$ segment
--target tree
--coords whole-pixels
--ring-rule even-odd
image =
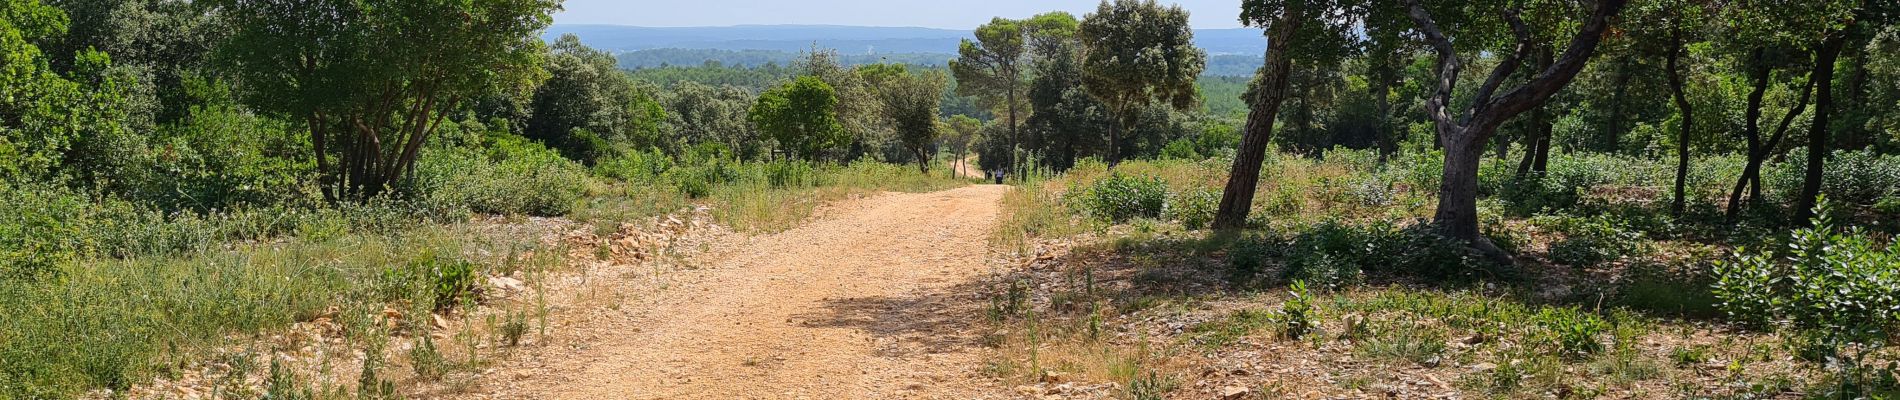
[[[998,17],[975,30],[976,41],[965,39],[959,45],[959,58],[950,62],[950,69],[958,84],[957,91],[959,95],[980,97],[993,104],[1000,101],[1005,112],[1010,148],[1021,146],[1018,124],[1018,94],[1024,83],[1023,68],[1026,44],[1023,24],[1018,21]],[[1013,169],[1018,165],[1013,148],[1009,153],[1008,165]]]
[[[54,69],[63,74],[73,71],[78,55],[93,50],[110,54],[116,66],[137,77],[136,82],[126,82],[141,86],[139,94],[152,98],[136,99],[128,111],[138,122],[137,131],[149,132],[153,125],[176,122],[187,114],[193,106],[204,106],[204,99],[193,98],[186,86],[188,80],[200,78],[213,46],[224,37],[215,14],[205,12],[203,5],[183,0],[50,0],[45,3],[65,11],[71,22],[65,35],[47,40],[45,50]]]
[[[77,85],[54,74],[49,68],[47,58],[32,41],[64,34],[68,20],[60,10],[42,4],[35,0],[3,0],[0,7],[0,180],[48,177],[61,162],[64,154],[77,134],[63,113],[73,108],[77,93]]]
[[[592,165],[597,159],[614,155],[615,143],[638,150],[661,146],[675,155],[683,150],[677,141],[660,139],[660,126],[666,118],[664,109],[648,90],[639,86],[619,68],[613,55],[586,47],[576,35],[564,35],[552,45],[546,66],[551,76],[533,94],[531,113],[523,134],[559,151],[566,157]]]
[[[1794,206],[1795,210],[1792,222],[1796,225],[1805,226],[1811,224],[1814,216],[1812,210],[1820,194],[1826,160],[1829,154],[1829,135],[1832,129],[1829,121],[1834,107],[1834,78],[1837,60],[1847,39],[1847,32],[1843,27],[1828,30],[1822,43],[1816,51],[1814,69],[1811,78],[1815,83],[1816,99],[1814,105],[1814,119],[1810,127],[1807,159],[1803,183]],[[1851,27],[1855,20],[1849,19],[1844,25]]]
[[[128,108],[127,80],[113,73],[113,61],[104,53],[88,49],[72,55],[70,71],[63,77],[52,69],[50,59],[54,56],[43,52],[36,43],[56,39],[66,32],[68,21],[65,12],[34,0],[4,0],[0,5],[0,181],[55,179],[61,176],[77,179],[81,184],[103,184],[101,176],[120,173],[135,155],[124,152],[136,148],[114,142],[139,139],[127,128]]]
[[[983,125],[980,120],[966,115],[959,114],[949,118],[946,124],[944,140],[953,153],[958,164],[968,168],[967,157],[971,145],[977,140]],[[962,172],[960,171],[952,171],[953,176]]]
[[[797,63],[794,69],[805,75],[814,77],[830,86],[836,99],[833,107],[835,116],[847,140],[827,151],[844,150],[836,157],[844,161],[855,160],[863,156],[875,135],[885,128],[875,89],[868,84],[856,70],[845,65],[841,60],[836,50],[818,48],[814,45]]]
[[[711,86],[691,81],[676,84],[663,100],[668,118],[666,131],[673,132],[688,145],[703,143],[722,143],[735,152],[740,159],[752,160],[761,158],[768,149],[764,149],[758,134],[747,121],[747,111],[754,102],[753,96],[744,89],[732,85]]]
[[[1108,158],[1111,163],[1119,161],[1121,135],[1135,124],[1141,109],[1157,102],[1165,102],[1178,109],[1188,109],[1198,102],[1195,81],[1205,67],[1206,53],[1194,46],[1188,12],[1178,6],[1162,7],[1153,0],[1104,0],[1095,12],[1085,17],[1079,28],[1079,35],[1086,50],[1082,64],[1084,86],[1089,95],[1104,103],[1111,118],[1108,134]]]
[[[546,46],[537,35],[550,24],[559,0],[501,0],[476,2],[445,0],[217,0],[212,4],[232,23],[231,37],[220,50],[226,65],[237,74],[251,103],[267,111],[302,120],[309,131],[325,197],[333,201],[342,198],[365,199],[381,194],[412,170],[420,149],[444,119],[465,100],[499,88],[523,93],[546,76],[541,68]]]
[[[1106,144],[1101,132],[1108,130],[1108,122],[1101,103],[1088,95],[1084,88],[1080,63],[1082,47],[1075,35],[1077,23],[1066,13],[1040,15],[1029,20],[1033,78],[1025,93],[1030,112],[1023,129],[1022,148],[1034,154],[1040,165],[1059,171],[1072,167],[1077,159],[1091,155],[1104,156]]]
[[[866,75],[866,81],[876,88],[885,119],[894,128],[899,143],[914,156],[921,172],[928,173],[929,151],[940,133],[938,113],[947,84],[947,77],[936,71],[914,72],[900,64],[874,64],[860,67],[861,74]]]
[[[823,81],[814,76],[801,76],[792,81],[762,93],[748,113],[748,120],[766,136],[777,141],[782,150],[790,156],[810,160],[818,160],[825,151],[837,148],[850,139],[838,121],[835,110],[837,99],[834,89]]]
[[[1248,93],[1250,110],[1239,147],[1213,225],[1214,229],[1237,229],[1243,227],[1250,212],[1265,154],[1272,140],[1272,134],[1290,83],[1294,57],[1304,57],[1306,62],[1336,60],[1348,52],[1354,41],[1350,29],[1357,17],[1352,14],[1354,5],[1344,1],[1313,1],[1249,0],[1242,3],[1241,19],[1245,24],[1267,28],[1268,50],[1265,57],[1268,63],[1261,69],[1256,86]]]
[[[1678,125],[1676,143],[1677,166],[1672,200],[1670,204],[1671,213],[1680,217],[1686,206],[1686,190],[1690,161],[1690,152],[1697,115],[1689,98],[1684,58],[1691,57],[1689,47],[1700,35],[1704,21],[1703,5],[1690,0],[1654,0],[1642,2],[1626,14],[1631,38],[1638,53],[1654,57],[1658,56],[1664,60],[1663,71],[1676,112]]]
[[[1573,79],[1593,56],[1613,18],[1621,11],[1628,0],[1599,0],[1590,16],[1583,20],[1562,54],[1552,64],[1518,86],[1499,93],[1506,80],[1518,71],[1527,57],[1531,56],[1536,44],[1529,28],[1520,18],[1521,8],[1503,8],[1502,17],[1509,26],[1515,42],[1466,104],[1454,113],[1453,97],[1464,63],[1452,40],[1433,18],[1434,13],[1418,0],[1405,0],[1408,14],[1437,56],[1435,87],[1425,100],[1426,115],[1434,122],[1445,156],[1439,199],[1434,221],[1441,235],[1463,241],[1503,263],[1510,263],[1510,256],[1480,234],[1476,207],[1478,167],[1486,145],[1503,123],[1546,102]]]

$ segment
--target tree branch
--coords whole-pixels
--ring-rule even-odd
[[[1581,71],[1595,52],[1610,24],[1611,20],[1627,4],[1627,0],[1600,0],[1598,7],[1567,45],[1564,53],[1548,68],[1544,70],[1525,84],[1485,103],[1485,113],[1474,116],[1470,125],[1483,127],[1480,131],[1489,132],[1510,118],[1542,104],[1564,87]],[[1477,138],[1482,141],[1489,138]]]
[[[1505,8],[1500,10],[1503,19],[1509,24],[1516,39],[1516,45],[1512,53],[1498,65],[1480,88],[1474,98],[1476,103],[1482,106],[1487,105],[1495,91],[1512,75],[1520,68],[1524,59],[1528,57],[1534,46],[1531,31],[1522,20],[1520,16],[1521,11],[1513,8]],[[1473,113],[1483,113],[1482,108]]]
[[[1418,0],[1404,0],[1409,9],[1408,16],[1416,23],[1421,34],[1427,43],[1440,56],[1437,65],[1438,83],[1434,91],[1425,101],[1427,115],[1436,122],[1441,138],[1451,136],[1455,122],[1447,111],[1462,65],[1450,40],[1436,24],[1430,14]]]

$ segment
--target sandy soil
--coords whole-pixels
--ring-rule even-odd
[[[612,317],[566,328],[589,333],[574,335],[591,339],[543,349],[530,361],[507,362],[487,375],[497,380],[461,397],[515,399],[769,399],[1001,398],[1009,393],[982,371],[983,350],[977,331],[984,305],[979,279],[991,272],[985,261],[985,239],[998,214],[998,202],[1008,187],[984,185],[926,194],[885,194],[841,204],[810,224],[779,234],[742,239],[729,250],[705,257],[700,269],[685,271],[669,287],[618,307]]]
[[[959,177],[982,179],[988,176],[975,165],[976,156],[971,156],[961,160],[953,161],[951,167]]]

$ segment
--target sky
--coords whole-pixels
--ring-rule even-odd
[[[1053,10],[1069,11],[1079,18],[1097,7],[1099,0],[565,0],[565,12],[556,15],[555,22],[559,24],[601,24],[662,27],[749,25],[766,24],[885,26],[972,29],[997,16],[1021,18]],[[1176,3],[1190,11],[1192,26],[1201,29],[1238,27],[1239,0],[1160,0],[1163,4]]]

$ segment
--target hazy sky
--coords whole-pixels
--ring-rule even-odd
[[[1080,17],[1096,8],[1098,0],[565,0],[565,12],[556,15],[556,24],[607,24],[664,27],[763,24],[807,24],[923,27],[960,29],[972,29],[996,16],[1020,18],[1052,10],[1070,11]],[[1178,3],[1190,11],[1194,28],[1238,28],[1239,0],[1162,0],[1161,3]]]

